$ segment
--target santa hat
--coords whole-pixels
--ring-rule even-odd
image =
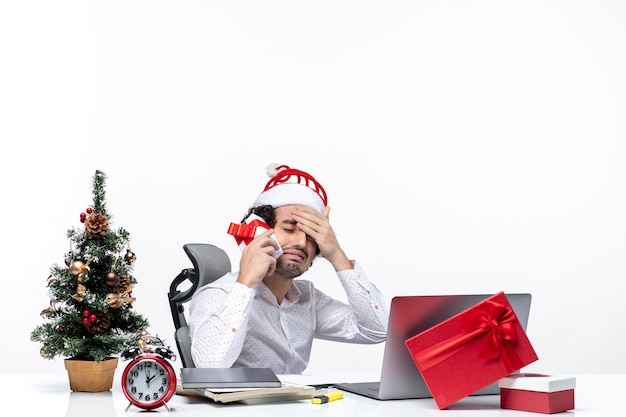
[[[271,178],[267,183],[263,191],[254,202],[252,207],[256,207],[264,205],[269,205],[275,208],[287,205],[301,205],[311,207],[322,213],[327,203],[327,196],[325,190],[315,178],[306,172],[291,168],[285,165],[269,164],[266,170],[267,175]]]

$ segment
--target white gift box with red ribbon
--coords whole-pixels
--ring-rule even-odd
[[[228,233],[234,236],[241,251],[243,251],[248,244],[255,238],[266,231],[271,229],[269,225],[260,217],[252,213],[243,223],[239,224],[231,223],[229,228]],[[281,256],[283,252],[279,243],[279,248],[275,251],[274,256],[277,258]],[[270,237],[278,243],[278,241],[273,233]]]

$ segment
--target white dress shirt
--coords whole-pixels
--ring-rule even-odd
[[[199,289],[191,300],[189,320],[193,359],[196,367],[270,367],[278,374],[301,374],[308,364],[314,338],[354,343],[378,343],[385,340],[388,317],[386,306],[382,294],[367,278],[357,262],[354,269],[337,272],[339,279],[347,294],[348,304],[332,298],[315,288],[312,282],[296,278],[281,305],[262,281],[255,290],[237,282],[238,273],[231,273]]]

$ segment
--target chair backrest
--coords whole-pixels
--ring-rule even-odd
[[[191,343],[184,305],[190,301],[196,290],[231,271],[231,263],[225,251],[215,245],[200,243],[182,245],[184,250],[193,264],[193,268],[183,269],[173,280],[169,289],[168,298],[175,328],[175,339],[182,363],[185,368],[195,367],[191,355]],[[186,289],[180,290],[183,285]]]

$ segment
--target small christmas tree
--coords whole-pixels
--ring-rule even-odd
[[[70,250],[65,255],[65,265],[53,264],[47,283],[51,305],[40,313],[46,322],[36,327],[31,334],[31,340],[42,344],[40,355],[48,360],[58,356],[99,362],[118,354],[128,347],[134,345],[149,322],[134,310],[132,291],[136,280],[131,273],[136,257],[129,245],[129,233],[121,227],[115,231],[110,228],[111,217],[107,211],[105,199],[105,174],[97,169],[92,181],[93,205],[80,214],[80,220],[84,227],[68,229],[67,236],[70,240]]]

